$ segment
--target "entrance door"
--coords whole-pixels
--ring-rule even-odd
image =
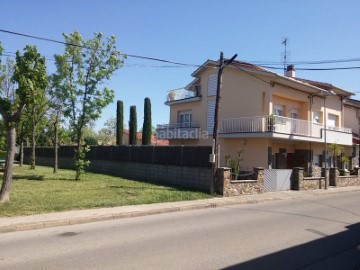
[[[287,167],[287,153],[285,148],[281,148],[280,147],[279,152],[277,155],[277,169],[286,169]]]
[[[287,160],[287,169],[293,169],[294,165],[294,154],[292,153],[287,153],[287,158],[286,156]]]

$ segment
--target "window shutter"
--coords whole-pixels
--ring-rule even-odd
[[[208,78],[208,96],[214,96],[216,95],[217,85],[217,75],[218,77],[217,73],[213,73],[215,74],[210,74]]]
[[[214,121],[215,105],[215,101],[208,101],[208,105],[207,120],[207,130],[208,134],[213,134],[214,125]]]

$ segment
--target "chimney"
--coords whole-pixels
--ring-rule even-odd
[[[289,77],[293,77],[294,79],[295,75],[295,69],[294,65],[288,65],[285,73],[285,76]]]

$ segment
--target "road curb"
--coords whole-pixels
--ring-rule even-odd
[[[200,201],[196,201],[192,204],[181,206],[168,207],[160,206],[157,208],[142,210],[136,210],[124,212],[117,212],[106,214],[92,214],[87,216],[59,219],[52,219],[39,221],[19,222],[0,224],[0,233],[5,233],[19,231],[31,230],[55,227],[69,225],[81,224],[93,222],[126,218],[138,217],[152,215],[176,212],[214,208],[244,204],[255,204],[270,201],[302,198],[315,196],[349,192],[360,191],[360,188],[352,188],[354,189],[323,191],[319,191],[304,193],[295,193],[291,194],[287,193],[282,193],[282,196],[276,195],[272,197],[260,198],[248,198],[238,197],[209,199],[209,202]]]
[[[151,209],[140,211],[136,211],[116,213],[111,214],[80,217],[69,219],[49,220],[38,222],[40,221],[33,222],[9,224],[7,225],[0,225],[0,233],[5,233],[19,231],[32,230],[46,228],[56,227],[60,226],[81,224],[99,221],[136,217],[168,213],[175,212],[181,212],[185,211],[206,209],[211,208],[215,208],[234,205],[243,204],[248,204],[259,203],[267,201],[271,201],[281,199],[279,198],[265,198],[263,199],[259,199],[239,201],[234,200],[228,201],[221,201],[209,203],[195,203],[195,204],[178,207],[171,207],[165,208]]]

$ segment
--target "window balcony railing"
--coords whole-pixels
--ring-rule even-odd
[[[199,124],[198,122],[184,122],[180,123],[174,123],[157,125],[156,131],[157,137],[157,138],[162,139],[198,139],[200,135],[200,131]]]
[[[313,137],[319,138],[323,135],[321,133],[324,126],[323,124],[313,122],[304,120],[271,115],[272,116],[264,116],[246,117],[225,119],[221,119],[220,124],[220,133],[245,133],[268,132],[273,132],[294,135]],[[327,130],[346,133],[350,134],[352,133],[351,129],[347,128],[327,126]]]
[[[161,124],[157,125],[157,129],[166,129],[183,128],[199,128],[199,123],[197,122],[183,122],[181,123],[177,123],[165,124]]]
[[[171,102],[175,101],[188,99],[192,98],[199,97],[198,91],[190,91],[184,88],[181,89],[171,90],[167,92],[166,102]]]

